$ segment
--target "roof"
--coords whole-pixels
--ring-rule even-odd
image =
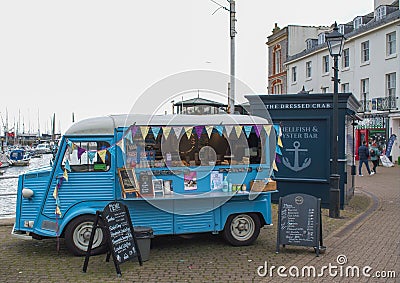
[[[226,106],[222,103],[202,98],[196,97],[198,98],[195,98],[183,101],[176,101],[178,102],[174,103],[174,106],[178,106],[182,105],[186,106],[195,105],[200,105],[219,106]]]
[[[142,115],[125,114],[121,115],[113,115],[91,118],[80,121],[72,125],[65,133],[66,136],[77,135],[113,135],[115,130],[119,128],[126,128],[132,125],[143,126],[187,126],[208,125],[214,126],[219,125],[261,125],[272,124],[267,120],[258,116],[238,115],[221,114],[211,115]]]

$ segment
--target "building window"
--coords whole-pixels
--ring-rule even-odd
[[[313,62],[309,61],[307,62],[306,63],[306,78],[311,78],[312,74],[312,63]]]
[[[274,74],[279,74],[281,71],[281,50],[279,46],[278,49],[274,50],[273,56],[274,64],[273,68],[274,70]]]
[[[344,93],[348,93],[349,91],[349,83],[344,83],[342,84],[341,85],[341,92]]]
[[[386,35],[386,46],[387,56],[388,56],[392,55],[396,53],[396,32],[393,32]]]
[[[386,15],[386,6],[381,6],[377,8],[376,11],[376,19],[378,20],[383,19]]]
[[[318,35],[318,43],[319,45],[325,43],[325,32],[324,32]]]
[[[283,92],[283,88],[282,81],[280,80],[278,80],[274,82],[272,90],[272,94],[282,94]]]
[[[329,88],[327,87],[321,87],[321,92],[323,93],[327,93]]]
[[[297,82],[297,67],[295,66],[293,67],[292,68],[292,81],[293,83]]]
[[[391,73],[386,75],[386,82],[387,88],[386,93],[388,97],[395,97],[396,89],[396,73]]]
[[[366,41],[361,43],[361,61],[362,63],[370,61],[369,60],[369,41]]]
[[[322,59],[322,73],[328,73],[329,71],[329,56],[327,55],[325,56],[323,56]]]
[[[369,80],[368,78],[366,79],[362,79],[361,81],[361,85],[360,89],[361,91],[360,96],[360,100],[365,101],[367,101],[369,97]]]
[[[344,48],[342,55],[342,67],[345,68],[349,68],[350,64],[349,58],[350,54],[349,52],[349,48],[345,49]]]
[[[362,22],[362,17],[356,17],[354,20],[353,25],[354,29],[357,29],[361,27],[363,23]]]

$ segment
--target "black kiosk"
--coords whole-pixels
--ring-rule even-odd
[[[249,112],[253,115],[267,118],[267,110],[273,122],[281,126],[282,134],[281,138],[283,146],[282,154],[276,162],[278,168],[274,179],[278,182],[279,193],[272,194],[272,201],[277,203],[280,197],[295,193],[301,193],[311,195],[321,199],[321,207],[329,207],[329,196],[330,184],[329,180],[331,167],[331,152],[333,109],[333,94],[329,93],[322,94],[293,94],[271,95],[250,95],[246,96],[250,104]],[[338,98],[339,102],[338,119],[338,162],[340,178],[340,200],[341,210],[354,193],[354,174],[351,169],[354,164],[354,121],[358,119],[356,114],[360,104],[356,98],[350,93],[340,93]]]

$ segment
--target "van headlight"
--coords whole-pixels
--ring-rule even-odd
[[[22,196],[25,198],[31,198],[34,194],[33,190],[32,190],[28,188],[23,188],[22,191]]]

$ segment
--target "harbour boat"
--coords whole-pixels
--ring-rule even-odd
[[[23,149],[15,149],[10,152],[10,156],[9,158],[10,162],[10,166],[28,166],[30,162],[30,158],[28,153]]]
[[[51,154],[52,152],[50,145],[51,144],[45,143],[41,143],[43,144],[38,144],[35,149],[36,150],[34,150],[36,154]]]
[[[9,166],[10,165],[9,163],[9,159],[8,159],[6,154],[2,153],[0,153],[0,168],[5,168]]]

